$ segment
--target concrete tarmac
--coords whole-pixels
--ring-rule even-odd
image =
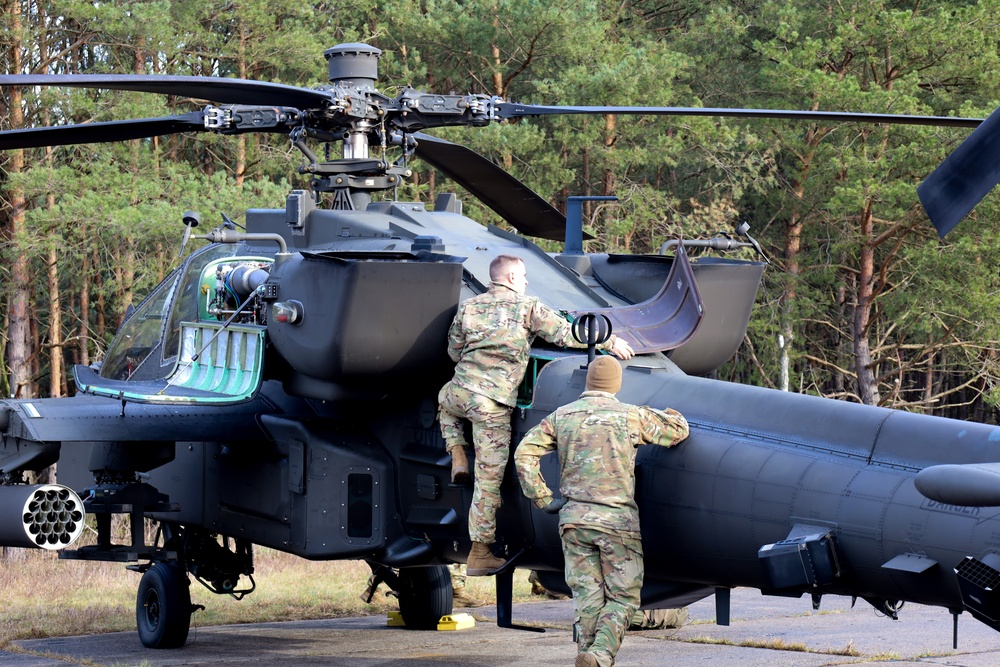
[[[187,645],[177,650],[145,650],[134,631],[101,635],[18,641],[0,653],[0,665],[15,667],[84,667],[250,665],[356,666],[361,667],[444,667],[573,666],[576,654],[571,632],[573,614],[571,601],[546,601],[515,604],[513,623],[547,628],[544,633],[496,627],[494,608],[466,609],[478,620],[474,628],[452,631],[413,631],[389,626],[383,616],[263,624],[199,627],[195,614]],[[958,650],[952,648],[953,617],[944,609],[907,604],[896,622],[878,614],[865,602],[859,601],[852,610],[849,598],[825,597],[817,613],[808,597],[795,599],[763,596],[755,590],[739,589],[732,592],[732,617],[730,626],[715,626],[714,597],[691,605],[689,623],[682,628],[629,632],[615,663],[621,667],[823,667],[832,665],[987,667],[1000,666],[1000,634],[963,613],[959,618]]]

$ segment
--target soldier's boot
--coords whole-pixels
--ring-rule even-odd
[[[506,560],[494,556],[490,550],[488,545],[478,542],[473,542],[472,547],[467,562],[467,568],[466,572],[468,576],[488,576],[490,572],[503,566],[506,562]]]
[[[453,484],[468,485],[471,483],[471,479],[468,460],[466,455],[465,448],[461,446],[451,448],[452,463],[451,474],[451,480]]]
[[[551,600],[563,600],[568,599],[568,595],[548,590],[549,589],[544,588],[537,579],[533,580],[529,578],[531,585],[531,591],[532,595],[540,596],[544,596]]]
[[[473,597],[462,587],[454,589],[453,594],[453,606],[469,608],[481,607],[486,605],[486,601]]]
[[[575,663],[575,667],[598,667],[599,664],[595,655],[588,652],[582,652],[577,655]]]

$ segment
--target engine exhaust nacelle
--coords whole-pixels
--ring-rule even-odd
[[[84,505],[79,496],[70,488],[59,484],[42,484],[38,485],[22,485],[0,486],[0,546],[40,548],[50,550],[55,550],[67,547],[77,540],[83,532],[85,515]]]

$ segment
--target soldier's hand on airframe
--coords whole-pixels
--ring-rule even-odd
[[[560,498],[558,499],[554,499],[543,508],[543,512],[550,514],[557,514],[560,510],[566,503],[566,498]]]
[[[628,341],[619,336],[616,336],[611,349],[612,354],[620,359],[625,360],[632,358],[635,354],[634,350]]]

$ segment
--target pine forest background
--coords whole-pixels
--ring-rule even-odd
[[[845,0],[577,0],[417,0],[290,3],[272,0],[99,2],[0,0],[0,56],[5,73],[152,73],[250,78],[306,87],[326,83],[323,50],[343,42],[364,42],[382,49],[379,89],[393,96],[405,84],[430,92],[483,93],[527,103],[781,108],[984,117],[1000,105],[1000,2]],[[563,211],[567,195],[616,194],[621,203],[587,208],[590,251],[655,253],[667,239],[710,237],[745,220],[771,259],[743,348],[719,373],[721,378],[856,401],[997,423],[1000,325],[998,197],[992,194],[944,242],[938,239],[917,201],[915,188],[970,131],[946,128],[700,118],[640,118],[607,116],[556,118],[434,132],[490,156]],[[246,207],[282,207],[287,190],[307,183],[296,171],[301,159],[285,137],[200,135],[0,153],[0,396],[61,396],[72,393],[69,365],[99,361],[124,313],[176,265],[185,209],[198,210],[205,221],[242,218]],[[135,93],[56,89],[4,89],[0,95],[1,129],[180,114],[204,105],[200,101]],[[399,198],[432,202],[438,192],[459,190],[419,162]],[[502,222],[467,195],[464,212],[482,222]]]

